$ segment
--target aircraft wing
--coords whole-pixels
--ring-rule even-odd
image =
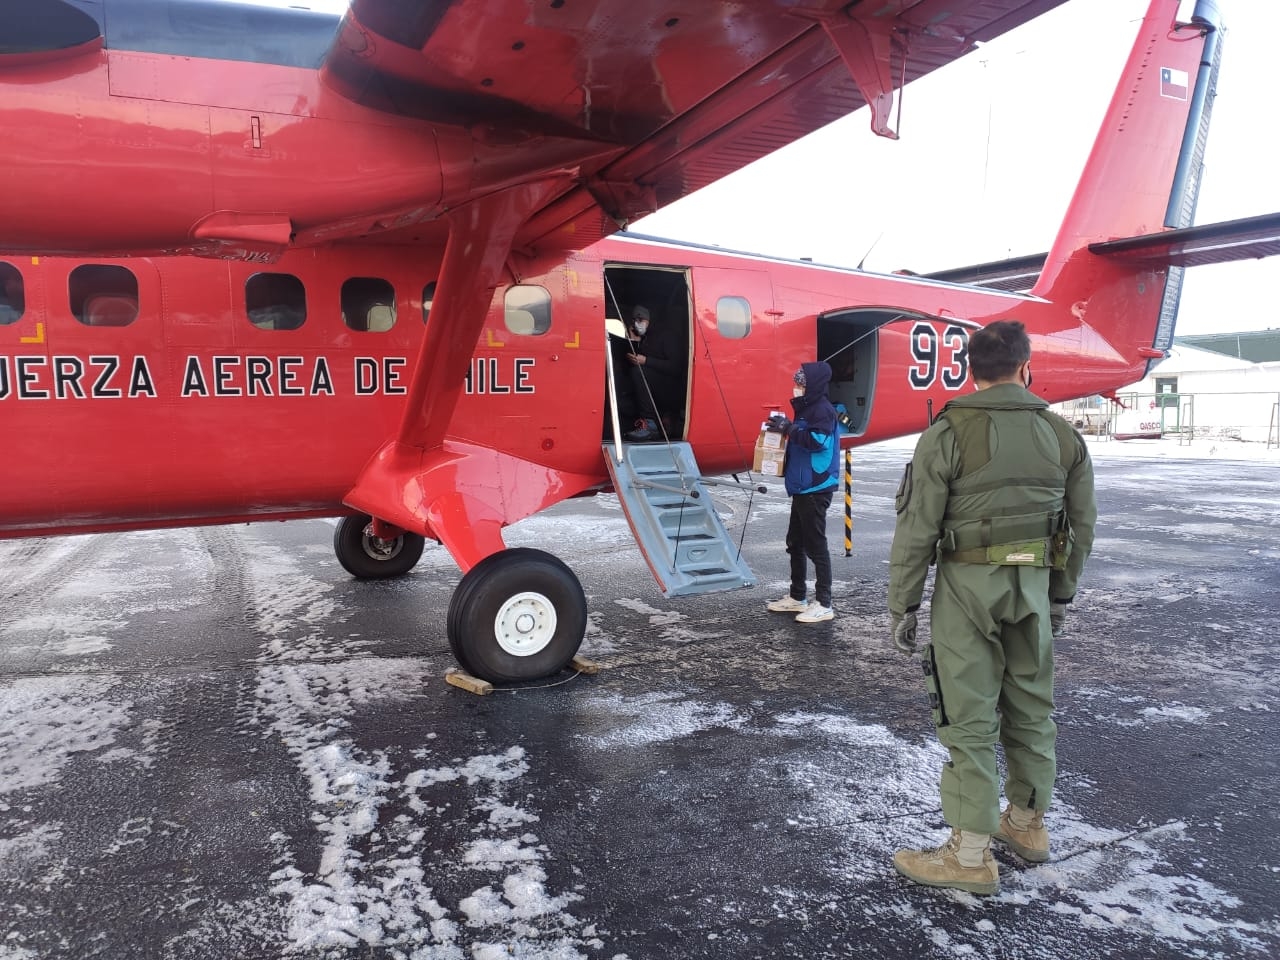
[[[1280,254],[1280,212],[1258,216],[1090,244],[1088,250],[1101,257],[1147,262],[1165,266],[1187,267],[1268,257]],[[1041,274],[1047,254],[1041,253],[930,273],[927,278],[955,283],[976,285],[1013,292],[1028,292]]]
[[[893,137],[894,91],[1065,0],[707,0],[675,4],[636,0],[354,0],[322,64],[325,78],[336,89],[361,105],[469,130],[477,154],[471,175],[476,195],[557,169],[572,169],[572,184],[547,201],[517,237],[517,246],[579,248],[869,103],[873,129]]]

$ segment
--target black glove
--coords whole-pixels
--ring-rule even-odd
[[[768,424],[772,429],[779,430],[785,435],[791,430],[792,423],[788,418],[781,414],[773,414],[768,419]]]
[[[1052,601],[1050,608],[1050,619],[1052,635],[1055,639],[1061,636],[1065,633],[1065,626],[1067,617],[1068,603],[1064,601]]]
[[[902,615],[892,614],[892,639],[896,648],[909,655],[913,655],[916,651],[917,633],[917,617],[916,612],[912,611]]]

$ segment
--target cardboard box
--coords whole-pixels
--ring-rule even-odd
[[[766,476],[779,477],[783,476],[783,463],[787,437],[780,431],[773,429],[765,422],[756,441],[752,471]]]

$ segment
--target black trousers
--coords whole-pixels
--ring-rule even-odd
[[[682,398],[677,399],[680,385],[676,378],[660,372],[647,370],[642,366],[631,364],[629,380],[630,392],[637,418],[641,417],[659,421],[665,416],[673,415],[682,403]]]
[[[816,601],[824,606],[831,606],[832,570],[826,531],[826,515],[832,501],[834,489],[795,495],[791,499],[791,512],[786,538],[786,549],[790,556],[791,574],[790,594],[793,599],[804,600],[806,595],[806,558],[814,564]]]

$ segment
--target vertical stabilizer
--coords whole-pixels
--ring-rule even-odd
[[[1221,24],[1216,0],[1152,0],[1081,178],[1033,293],[1053,302],[1070,304],[1086,341],[1105,340],[1124,363],[1135,366],[1135,381],[1172,343],[1182,278],[1182,268],[1130,262],[1112,254],[1104,258],[1088,251],[1091,244],[1189,226],[1193,222],[1209,120],[1220,57]]]

